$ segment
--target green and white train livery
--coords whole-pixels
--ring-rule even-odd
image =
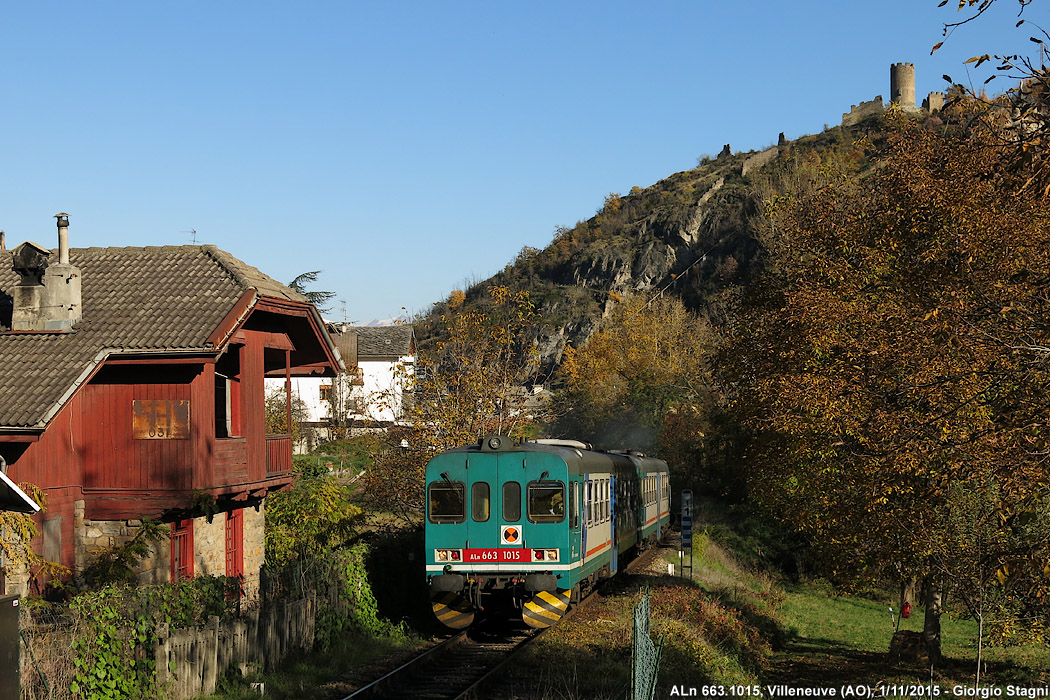
[[[544,628],[559,620],[581,593],[602,578],[611,576],[640,549],[658,541],[669,525],[670,488],[666,463],[634,452],[600,452],[580,442],[548,440],[516,443],[504,436],[489,436],[476,445],[451,450],[435,456],[426,466],[426,567],[434,613],[443,624],[457,630],[471,625],[476,611],[503,603],[518,607],[526,624]]]

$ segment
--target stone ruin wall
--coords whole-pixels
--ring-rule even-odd
[[[852,105],[849,113],[842,114],[842,126],[848,126],[855,125],[868,118],[882,113],[885,109],[882,95],[878,95],[872,101],[862,102],[858,105]]]
[[[890,104],[897,104],[904,112],[933,114],[943,109],[947,97],[941,92],[930,92],[922,103],[921,108],[916,106],[915,97],[915,72],[914,65],[910,63],[897,63],[890,66]],[[853,126],[870,117],[881,114],[887,107],[883,102],[883,97],[879,95],[872,100],[853,105],[848,113],[843,113],[842,126]]]

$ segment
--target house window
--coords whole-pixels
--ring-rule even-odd
[[[237,509],[226,513],[225,539],[226,577],[243,577],[244,572],[243,555],[243,509]]]
[[[133,408],[132,425],[134,439],[189,439],[190,402],[186,400],[142,400],[136,399],[132,401]]]
[[[332,385],[320,385],[319,390],[320,390],[319,397],[322,402],[326,402],[331,400]]]
[[[62,517],[60,516],[43,521],[43,556],[47,561],[59,563],[63,562],[62,549]]]
[[[215,432],[217,438],[227,438],[233,434],[231,422],[232,409],[231,404],[231,382],[229,378],[216,372],[215,377]]]
[[[173,582],[191,579],[194,571],[193,534],[193,519],[187,519],[171,523],[171,577]]]

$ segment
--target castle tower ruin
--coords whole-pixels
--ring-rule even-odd
[[[890,103],[897,103],[904,111],[912,111],[916,110],[915,93],[915,69],[913,63],[895,63],[890,66]]]
[[[930,92],[927,99],[924,101],[923,106],[930,114],[943,110],[946,100],[945,92]]]

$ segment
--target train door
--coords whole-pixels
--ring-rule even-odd
[[[569,492],[569,522],[570,538],[569,557],[572,562],[581,561],[586,551],[583,547],[583,533],[586,528],[581,524],[582,498],[582,482],[578,480],[570,480],[568,484]]]
[[[611,529],[610,573],[615,574],[618,570],[618,549],[617,526],[617,515],[618,509],[617,504],[618,500],[617,495],[617,480],[614,474],[609,480],[610,516],[609,522]]]
[[[520,456],[511,454],[498,455],[495,482],[498,486],[498,492],[495,496],[496,518],[498,526],[497,541],[499,548],[523,548],[525,544],[523,522],[524,459]]]
[[[594,507],[592,494],[593,484],[590,474],[584,474],[581,486],[582,492],[582,497],[583,525],[581,535],[581,561],[586,558],[588,550],[587,544],[588,540],[588,530],[592,524]]]
[[[467,472],[468,478],[467,551],[466,562],[474,564],[493,564],[514,561],[520,558],[511,549],[521,549],[524,543],[522,524],[522,456],[512,454],[491,454],[469,458]]]
[[[466,471],[467,505],[465,556],[465,563],[482,563],[484,559],[483,549],[495,547],[495,540],[492,534],[493,521],[492,514],[492,485],[496,465],[496,461],[493,457],[486,455],[478,458],[472,457],[468,458]]]

